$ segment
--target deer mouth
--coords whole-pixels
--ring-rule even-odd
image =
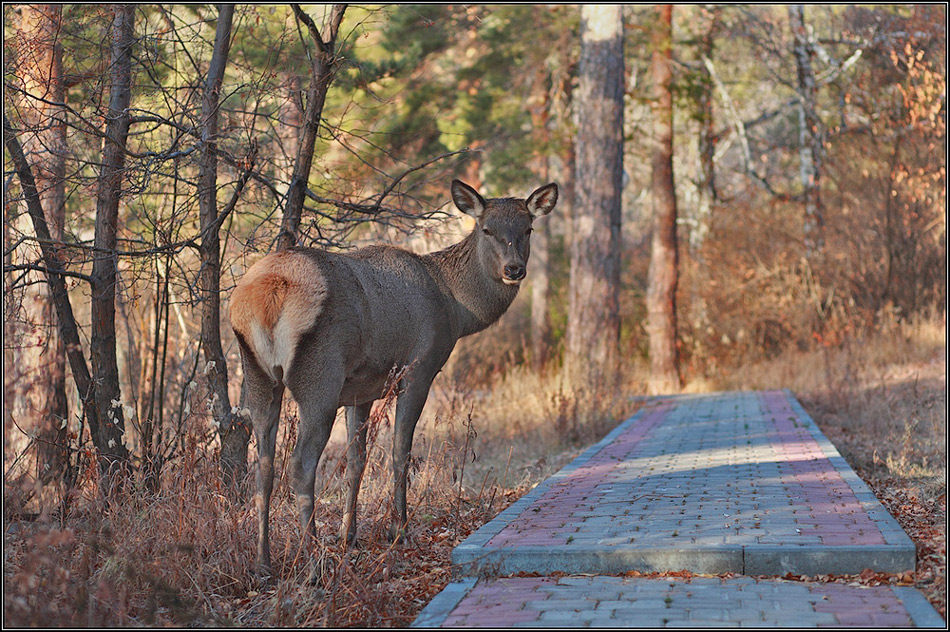
[[[517,286],[521,284],[523,277],[518,279],[511,279],[506,277],[502,277],[502,282],[508,285]]]

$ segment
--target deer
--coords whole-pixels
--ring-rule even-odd
[[[433,383],[460,338],[479,332],[497,321],[511,305],[526,275],[533,221],[553,211],[559,195],[556,182],[538,188],[526,198],[485,198],[474,188],[459,180],[451,181],[451,197],[457,209],[475,219],[475,227],[466,237],[445,249],[421,255],[399,247],[379,244],[343,252],[297,246],[264,256],[248,269],[232,291],[229,319],[239,345],[251,422],[257,447],[256,496],[258,520],[257,571],[270,576],[269,511],[273,489],[277,428],[285,386],[299,405],[298,435],[288,463],[303,542],[313,542],[316,536],[314,517],[316,471],[339,408],[344,406],[348,441],[346,452],[346,498],[340,534],[346,546],[356,545],[357,499],[365,465],[367,421],[374,401],[382,397],[392,374],[398,373],[392,452],[393,495],[389,538],[397,541],[408,529],[407,478],[414,431]],[[314,582],[318,573],[314,566],[309,579]]]

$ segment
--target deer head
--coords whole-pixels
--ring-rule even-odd
[[[557,184],[551,183],[537,189],[525,200],[513,198],[485,199],[472,187],[458,180],[453,180],[451,187],[452,197],[458,209],[476,219],[477,225],[475,230],[476,250],[479,263],[490,276],[499,282],[510,285],[519,285],[526,275],[526,267],[530,251],[530,235],[534,218],[548,214],[554,207],[558,198]]]

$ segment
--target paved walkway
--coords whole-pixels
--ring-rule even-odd
[[[732,578],[650,579],[624,576],[628,571],[769,576],[860,573],[865,568],[891,573],[915,570],[915,546],[787,390],[649,398],[639,413],[462,542],[452,554],[460,580],[449,585],[418,617],[414,626],[686,626],[945,626],[942,619],[916,589]]]

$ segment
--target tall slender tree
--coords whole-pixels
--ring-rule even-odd
[[[717,197],[714,160],[716,148],[716,133],[713,113],[714,93],[714,82],[709,70],[704,63],[700,63],[697,82],[696,105],[696,117],[699,128],[698,141],[699,161],[696,184],[698,200],[695,221],[689,236],[689,244],[694,256],[700,256],[701,247],[709,230],[713,205]],[[720,6],[697,7],[701,18],[698,28],[702,29],[699,34],[697,43],[700,59],[711,59],[713,55],[715,38],[720,16]]]
[[[572,230],[568,317],[565,356],[565,369],[572,383],[580,387],[597,387],[614,378],[618,362],[620,325],[619,310],[621,228],[621,201],[623,158],[623,112],[624,80],[622,7],[618,5],[600,5],[584,4],[581,9],[581,49],[578,72],[579,84],[575,96],[575,110],[577,117],[575,200]]]
[[[52,301],[56,311],[59,330],[62,335],[69,365],[83,405],[83,413],[89,423],[90,433],[99,453],[100,472],[107,473],[113,470],[116,459],[111,456],[117,452],[122,457],[122,431],[98,410],[96,382],[86,362],[78,328],[67,289],[64,263],[53,245],[53,241],[30,165],[19,142],[17,131],[4,113],[4,142],[23,191],[23,195],[40,249]]]
[[[306,27],[316,49],[307,53],[310,61],[310,81],[308,89],[303,124],[292,175],[285,202],[281,227],[277,239],[277,249],[282,250],[295,245],[307,192],[315,145],[328,90],[337,67],[336,41],[346,8],[345,4],[332,5],[329,15],[321,31],[306,12],[296,3],[292,7],[298,21]]]
[[[97,410],[107,418],[99,427],[104,431],[111,425],[108,438],[103,434],[98,443],[106,465],[104,484],[110,486],[123,477],[121,472],[128,464],[128,451],[121,437],[125,429],[116,353],[115,302],[117,274],[117,257],[116,252],[119,210],[130,121],[132,50],[135,41],[134,32],[135,5],[115,5],[112,29],[109,98],[96,203],[95,250],[91,276],[92,318],[90,353],[92,372],[96,379]],[[121,438],[116,442],[115,433]]]
[[[532,245],[532,257],[530,261],[531,305],[531,360],[536,369],[540,369],[547,361],[551,335],[551,324],[548,305],[550,292],[550,229],[548,220],[537,223],[533,228]],[[543,182],[550,181],[549,158],[547,151],[550,144],[550,134],[547,124],[551,106],[550,92],[547,85],[549,74],[544,66],[538,65],[532,74],[529,107],[533,129],[542,150],[534,155],[535,170]]]
[[[65,221],[65,158],[66,142],[65,105],[66,93],[63,73],[62,26],[62,5],[22,5],[19,9],[18,37],[23,45],[18,56],[20,72],[24,82],[21,107],[22,121],[31,131],[24,139],[24,151],[32,161],[40,201],[48,223],[52,239],[62,241]],[[67,473],[69,459],[66,444],[66,421],[68,417],[65,350],[56,325],[54,309],[45,283],[36,283],[27,290],[34,294],[25,301],[28,321],[34,324],[26,337],[36,342],[24,345],[24,357],[8,368],[19,375],[15,380],[26,384],[26,397],[37,426],[37,464],[39,481],[49,482]]]
[[[134,5],[115,5],[106,9],[112,16],[107,79],[102,83],[108,86],[109,101],[105,114],[105,128],[97,131],[101,138],[102,146],[96,179],[95,222],[91,274],[66,270],[63,257],[46,218],[33,169],[19,142],[19,133],[4,114],[4,131],[5,143],[20,183],[41,256],[68,362],[83,405],[83,414],[98,454],[101,487],[106,494],[124,485],[130,470],[130,456],[125,440],[125,424],[117,361],[115,317],[119,210],[126,170],[127,141],[131,122],[132,49],[134,44]],[[76,318],[72,309],[65,281],[67,275],[89,281],[91,300],[91,325],[89,329],[89,362],[87,366]],[[93,125],[85,121],[91,130]]]
[[[228,389],[228,370],[221,342],[220,284],[221,260],[219,231],[224,215],[234,206],[226,207],[220,214],[217,199],[217,145],[220,91],[229,55],[234,6],[223,4],[218,7],[219,12],[212,55],[206,77],[202,101],[202,126],[201,141],[203,153],[199,166],[198,200],[201,230],[199,283],[202,304],[201,315],[201,346],[206,366],[205,371],[212,395],[212,413],[221,441],[221,463],[225,477],[230,482],[241,481],[246,473],[247,449],[251,430],[232,409]],[[239,182],[237,194],[244,182]]]
[[[675,299],[678,277],[676,218],[677,213],[673,171],[672,49],[672,5],[660,5],[657,9],[658,16],[652,35],[653,49],[651,63],[654,97],[651,105],[653,121],[652,180],[654,223],[647,296],[649,346],[651,373],[649,389],[653,394],[679,390],[676,311]]]

